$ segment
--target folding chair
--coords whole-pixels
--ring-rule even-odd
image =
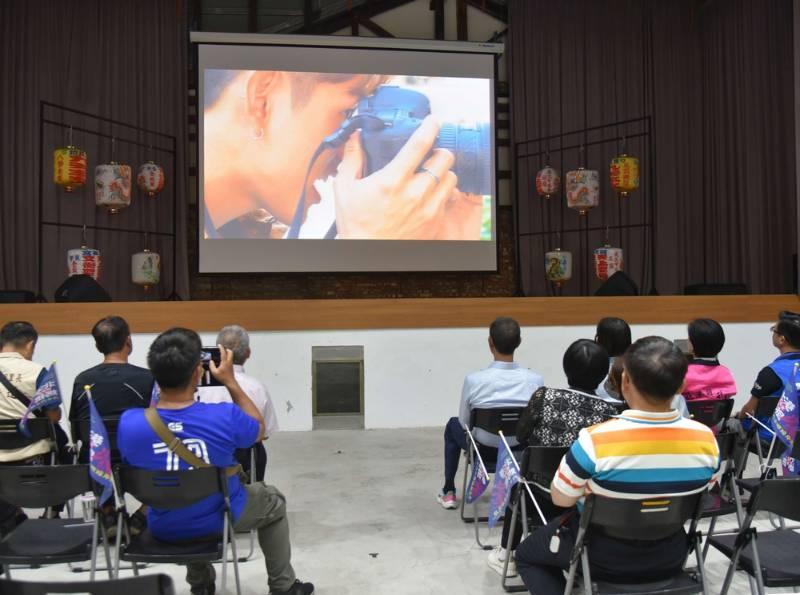
[[[243,556],[238,559],[239,562],[247,562],[253,557],[255,550],[255,546],[257,531],[256,529],[252,529],[246,533],[249,533],[249,550],[247,555]],[[248,484],[253,485],[256,481],[256,475],[255,471],[256,463],[256,449],[255,445],[249,448],[250,470]]]
[[[758,398],[758,404],[751,418],[751,426],[746,435],[746,449],[741,463],[737,465],[740,475],[745,472],[748,455],[751,452],[758,455],[761,474],[761,478],[775,477],[777,471],[771,470],[774,461],[783,451],[783,444],[777,440],[774,431],[771,443],[763,443],[758,430],[762,427],[756,418],[771,418],[781,397],[777,396]],[[764,454],[765,446],[767,450],[766,458]],[[756,484],[752,483],[750,487]]]
[[[151,471],[122,465],[115,468],[114,473],[120,501],[124,503],[124,494],[129,494],[143,504],[155,509],[170,510],[184,508],[214,494],[221,494],[223,498],[223,530],[220,536],[207,539],[195,539],[180,543],[158,541],[153,536],[149,529],[133,538],[127,530],[127,543],[122,542],[123,516],[118,514],[116,566],[114,576],[118,578],[120,560],[132,562],[134,574],[138,576],[138,564],[142,562],[184,564],[192,562],[222,562],[222,589],[227,585],[228,545],[231,549],[237,595],[241,594],[236,544],[228,490],[228,481],[224,469],[211,467],[182,471]]]
[[[516,436],[516,427],[524,407],[513,407],[509,408],[473,409],[470,418],[469,431],[472,432],[476,429],[481,429],[489,433],[497,435],[501,431],[508,436]],[[465,517],[465,494],[467,482],[470,472],[470,468],[475,462],[475,454],[471,441],[467,439],[468,449],[466,455],[466,463],[464,467],[464,475],[462,485],[462,494],[460,514],[463,522],[468,523],[486,522],[489,517],[478,517],[478,502],[473,502],[473,517]],[[478,443],[481,457],[485,464],[487,473],[492,474],[496,468],[498,449]],[[475,533],[479,546],[478,530],[476,526]]]
[[[521,513],[522,520],[523,538],[527,537],[529,530],[529,525],[525,495],[525,484],[548,495],[550,491],[549,487],[563,457],[569,449],[568,447],[557,447],[529,446],[524,450],[520,467],[521,477],[512,506],[511,529],[508,538],[509,542],[503,545],[509,553],[510,543],[514,540],[517,516]],[[503,589],[507,592],[520,592],[528,590],[523,585],[507,585],[508,575],[508,567],[511,556],[508,552],[505,560],[501,582]]]
[[[86,419],[72,420],[70,424],[71,435],[74,442],[76,462],[84,462],[88,462],[88,448],[90,437],[90,420]],[[119,422],[119,418],[103,418],[103,422],[108,435],[111,452],[111,456],[112,464],[118,464],[121,460],[121,456],[117,446],[117,438]],[[85,453],[85,457],[80,456]],[[81,461],[81,457],[86,460]]]
[[[735,455],[738,438],[737,432],[724,432],[716,436],[720,457],[722,474],[718,483],[718,488],[711,491],[705,501],[705,505],[700,515],[701,519],[711,518],[702,554],[704,561],[710,544],[709,540],[713,535],[718,517],[736,513],[737,527],[741,526],[744,516],[741,497],[735,482],[737,475],[735,460]]]
[[[699,400],[687,401],[687,407],[692,419],[713,429],[718,427],[720,423],[726,421],[731,415],[734,403],[733,399],[726,399],[722,400]]]
[[[643,500],[633,500],[599,497],[591,495],[587,498],[581,515],[579,529],[571,556],[571,561],[565,595],[572,593],[579,563],[582,567],[584,590],[585,595],[602,594],[647,595],[656,593],[672,595],[698,593],[707,594],[706,590],[703,561],[700,552],[700,534],[697,530],[697,524],[703,504],[704,492],[683,496],[657,496]],[[691,520],[688,538],[687,560],[694,549],[698,569],[691,571],[682,570],[669,579],[642,584],[619,584],[603,581],[595,581],[591,578],[587,534],[591,538],[592,530],[599,530],[609,537],[627,540],[652,541],[663,539],[683,530],[686,520]]]
[[[4,595],[51,595],[55,593],[63,594],[70,593],[94,595],[176,595],[172,579],[168,576],[163,574],[153,575],[105,581],[81,582],[34,582],[10,580],[3,581],[0,590]]]
[[[11,578],[10,564],[37,565],[85,561],[91,561],[91,579],[94,580],[99,528],[99,516],[95,513],[95,521],[87,523],[80,519],[30,519],[25,521],[0,543],[0,563],[3,567],[7,578]],[[92,490],[88,465],[35,466],[16,466],[0,467],[0,498],[15,506],[31,508],[48,508]],[[103,542],[110,577],[110,558],[107,542]]]
[[[709,539],[712,546],[729,558],[730,562],[720,595],[726,595],[730,587],[735,571],[740,568],[756,579],[756,593],[763,595],[766,587],[792,587],[800,585],[800,567],[797,562],[800,549],[800,535],[789,529],[759,531],[751,524],[758,511],[764,511],[800,522],[800,477],[761,480],[753,491],[747,507],[747,514],[737,534],[719,534]]]
[[[19,420],[14,420],[10,419],[0,420],[0,450],[16,450],[30,446],[42,440],[46,439],[51,441],[51,449],[49,453],[50,460],[50,464],[54,465],[56,461],[56,438],[54,426],[48,419],[42,418],[33,418],[28,420],[27,426],[31,436],[27,437],[18,430]]]

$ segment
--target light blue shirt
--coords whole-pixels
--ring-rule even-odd
[[[505,362],[495,361],[487,368],[467,375],[464,381],[458,419],[464,427],[469,425],[471,409],[482,409],[526,406],[534,392],[545,383],[542,376],[513,362]],[[498,436],[476,428],[473,432],[473,438],[487,446],[497,447],[500,441]],[[515,436],[506,436],[510,446],[514,446],[516,442]]]

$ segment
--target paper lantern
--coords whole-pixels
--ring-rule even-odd
[[[75,188],[85,185],[87,174],[87,156],[86,152],[74,146],[70,145],[64,148],[58,148],[53,153],[53,180],[55,184],[63,187],[66,192],[72,192]]]
[[[163,168],[152,161],[148,161],[139,167],[137,178],[137,184],[142,191],[146,192],[148,196],[152,197],[159,193],[164,188],[165,182],[165,176]]]
[[[563,251],[559,248],[545,253],[545,273],[547,279],[559,287],[565,282],[571,279],[572,271],[572,253],[568,251]]]
[[[612,189],[619,194],[620,197],[627,197],[629,193],[635,190],[639,187],[639,159],[623,154],[616,157],[611,161],[610,170],[610,180]]]
[[[623,249],[610,246],[608,243],[603,246],[594,250],[594,257],[595,275],[600,281],[605,281],[615,273],[619,271],[623,270]]]
[[[561,184],[560,176],[557,170],[549,165],[547,165],[537,173],[535,180],[536,190],[539,195],[546,199],[550,199],[552,195],[556,194],[559,192]]]
[[[599,172],[596,170],[589,170],[581,167],[576,170],[568,171],[566,178],[566,191],[568,207],[578,211],[579,215],[585,215],[589,209],[596,207],[599,203]]]
[[[80,248],[70,249],[67,253],[67,261],[69,276],[78,275],[87,275],[91,277],[95,280],[98,280],[100,274],[101,258],[99,250],[82,245]]]
[[[111,162],[112,163],[98,165],[95,169],[95,197],[96,205],[107,208],[110,214],[114,214],[129,206],[131,202],[131,185],[132,175],[130,166]]]
[[[132,255],[131,264],[131,278],[133,283],[142,286],[147,290],[152,286],[158,284],[160,280],[160,255],[146,248],[141,252]]]

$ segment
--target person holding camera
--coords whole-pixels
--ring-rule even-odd
[[[390,77],[379,75],[261,71],[214,70],[206,72],[204,101],[205,149],[205,237],[210,238],[316,238],[337,237],[341,239],[480,239],[483,197],[460,191],[453,169],[454,155],[449,149],[435,149],[440,126],[432,117],[427,117],[388,164],[367,176],[365,170],[366,157],[360,131],[352,133],[344,147],[328,148],[315,155],[324,141],[344,124],[362,99],[373,96]],[[288,233],[299,207],[301,225],[295,236]]]
[[[234,371],[233,352],[220,345],[220,364],[209,363],[210,372],[229,391],[232,402],[210,405],[194,401],[195,391],[204,372],[201,341],[196,332],[183,328],[172,328],[159,335],[150,346],[146,362],[162,391],[155,410],[163,424],[193,453],[207,464],[222,468],[235,466],[235,449],[247,447],[263,437],[265,424],[261,413],[237,382]],[[236,473],[229,477],[230,503],[236,532],[256,529],[265,561],[271,595],[310,595],[315,591],[312,584],[298,581],[292,566],[285,498],[277,488],[261,483],[243,485]],[[130,409],[123,414],[118,428],[118,445],[125,463],[135,467],[152,470],[185,470],[191,468],[188,462],[168,449],[148,419],[145,409]],[[180,542],[222,534],[222,494],[214,494],[191,506],[168,510],[151,509],[148,514],[148,526],[154,538],[168,542]],[[187,580],[194,595],[209,595],[215,592],[215,573],[210,562],[188,564]]]

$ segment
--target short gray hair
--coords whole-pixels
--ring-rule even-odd
[[[239,365],[243,365],[249,354],[249,335],[245,329],[238,325],[229,325],[222,328],[217,336],[216,342],[226,348],[233,352],[233,363]]]

